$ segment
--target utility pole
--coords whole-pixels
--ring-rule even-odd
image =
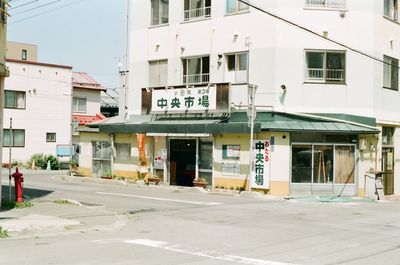
[[[250,128],[250,137],[249,158],[249,173],[247,179],[246,191],[251,191],[251,183],[254,176],[254,169],[255,171],[254,164],[254,121],[256,117],[255,97],[256,93],[257,87],[256,85],[249,84],[248,87],[248,109],[247,113],[248,119],[248,125]]]
[[[12,151],[13,139],[12,122],[12,118],[10,118],[9,129],[9,166],[8,164],[9,172],[9,202],[11,202],[11,169]]]
[[[126,29],[125,50],[125,59],[124,80],[123,84],[124,88],[124,110],[125,119],[129,119],[128,100],[129,93],[128,92],[128,73],[129,55],[129,51],[130,35],[129,37],[130,31],[130,0],[126,0]]]

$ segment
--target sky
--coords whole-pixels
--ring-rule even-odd
[[[8,21],[8,40],[38,45],[38,58],[41,62],[73,66],[73,71],[86,72],[107,88],[119,87],[118,63],[124,55],[126,27],[126,0],[10,0],[11,7],[8,12],[12,15]]]

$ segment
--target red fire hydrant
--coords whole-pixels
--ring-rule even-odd
[[[14,177],[15,185],[15,198],[16,202],[22,202],[23,200],[22,196],[23,196],[22,188],[22,184],[24,180],[23,175],[23,174],[19,172],[18,167],[16,167],[16,172],[12,174],[13,179]]]

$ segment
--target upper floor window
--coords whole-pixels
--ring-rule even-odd
[[[56,142],[56,133],[52,133],[48,132],[47,134],[46,132],[46,142]]]
[[[337,83],[345,83],[345,52],[333,51],[306,51],[306,80],[309,81]]]
[[[12,138],[12,146],[15,147],[24,147],[25,145],[25,130],[23,129],[12,129],[11,140]],[[10,130],[8,129],[3,129],[3,147],[6,147],[10,146]]]
[[[25,104],[26,92],[22,91],[16,91],[6,90],[4,91],[5,95],[5,108],[18,109],[25,109]]]
[[[25,49],[24,48],[21,52],[21,59],[23,60],[27,60],[28,54],[27,50]]]
[[[168,67],[168,61],[166,60],[158,60],[156,61],[150,61],[149,64],[149,86],[152,87],[160,87],[165,86],[167,85]]]
[[[169,0],[151,0],[151,25],[156,25],[165,24],[169,22]]]
[[[324,8],[333,9],[344,9],[346,6],[346,0],[306,0],[305,2],[305,6],[308,7]]]
[[[73,112],[86,112],[87,106],[87,100],[88,99],[84,98],[73,97]]]
[[[384,16],[394,20],[398,20],[398,0],[384,0]]]
[[[211,0],[184,0],[184,20],[187,21],[193,19],[199,18],[210,17],[211,15]]]
[[[235,13],[249,10],[249,6],[248,5],[237,0],[227,0],[227,8],[226,12],[229,13]],[[249,2],[249,0],[244,0],[244,2]]]
[[[244,52],[240,53],[230,54],[226,55],[227,66],[226,79],[227,82],[236,83],[246,83],[248,80],[248,52]]]
[[[394,135],[395,129],[394,127],[382,127],[382,145],[393,145],[394,143],[393,139]]]
[[[183,64],[183,83],[186,84],[205,83],[209,83],[209,81],[210,65],[209,67],[210,61],[209,56],[204,56],[206,57],[197,57],[184,59],[182,60]]]
[[[384,70],[383,87],[386,88],[394,90],[398,90],[398,86],[399,80],[398,75],[399,77],[399,60],[388,56],[384,56]]]

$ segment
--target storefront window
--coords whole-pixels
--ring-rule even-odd
[[[212,177],[213,157],[213,142],[209,141],[200,141],[199,144],[199,177],[205,179],[209,185],[212,185]]]
[[[314,170],[313,183],[332,183],[333,181],[333,146],[329,146],[322,145],[318,146],[314,146]]]
[[[292,183],[311,183],[312,176],[312,145],[293,145],[292,150]]]
[[[355,147],[352,145],[315,145],[297,144],[292,146],[292,183],[302,183],[325,184],[331,183],[340,184],[355,184]]]
[[[93,141],[92,144],[93,152],[92,157],[93,155],[93,167],[92,169],[93,173],[100,177],[100,176],[104,176],[112,174],[111,173],[111,157],[112,153],[111,144],[110,142],[100,141]]]

